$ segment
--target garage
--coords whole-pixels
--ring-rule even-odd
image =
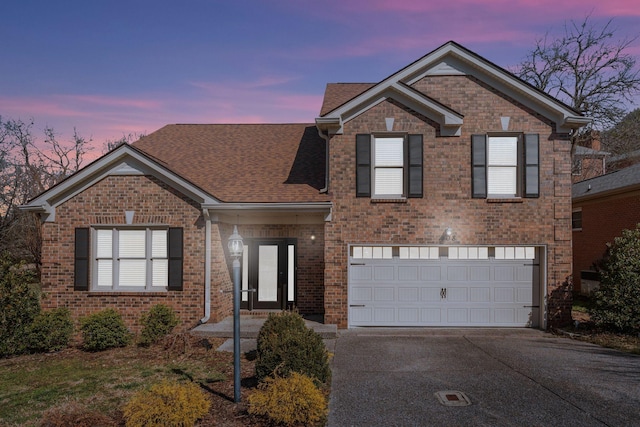
[[[384,327],[434,326],[457,327],[540,327],[540,255],[542,248],[531,246],[488,246],[474,247],[382,246],[350,245],[349,250],[349,327],[369,326]]]

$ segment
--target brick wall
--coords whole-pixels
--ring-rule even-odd
[[[582,208],[582,230],[573,232],[573,270],[574,284],[577,290],[581,290],[580,271],[592,269],[592,265],[603,257],[607,248],[606,244],[622,234],[623,229],[634,229],[640,221],[640,190],[619,195],[602,198],[594,201],[587,201],[575,203],[574,208]]]
[[[176,312],[181,321],[178,330],[185,330],[196,325],[204,315],[204,279],[205,259],[204,246],[205,224],[198,205],[152,177],[142,176],[109,176],[56,208],[56,221],[43,224],[42,287],[45,294],[43,308],[68,307],[76,319],[108,307],[115,308],[122,314],[127,325],[134,331],[139,331],[138,319],[142,311],[146,311],[154,304],[161,303],[171,306]],[[184,228],[184,279],[182,291],[132,293],[126,292],[113,293],[107,292],[73,291],[74,244],[74,228],[101,224],[125,224],[125,210],[135,211],[134,224],[160,224]],[[217,296],[216,290],[229,284],[229,276],[225,266],[217,265],[212,276],[212,295]],[[230,313],[230,302],[217,298],[212,304],[212,321]],[[219,234],[214,226],[213,257],[220,255]]]
[[[570,321],[570,297],[568,279],[571,273],[571,176],[570,143],[565,135],[556,135],[552,123],[473,78],[465,76],[432,76],[417,82],[415,88],[464,115],[461,137],[440,137],[436,124],[393,101],[382,102],[344,125],[344,134],[333,136],[330,142],[330,194],[334,204],[331,221],[325,225],[325,321],[347,328],[347,244],[352,243],[374,243],[438,244],[446,226],[454,228],[461,245],[490,245],[513,244],[546,245],[547,249],[549,312],[548,318],[550,325]],[[522,199],[520,203],[492,203],[486,200],[471,198],[471,134],[502,131],[501,119],[504,115],[510,117],[509,131],[540,134],[540,199]],[[385,117],[395,118],[394,131],[423,134],[424,148],[424,197],[395,203],[377,203],[368,198],[355,198],[355,135],[359,133],[385,132]]]

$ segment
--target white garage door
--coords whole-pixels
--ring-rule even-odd
[[[538,250],[533,247],[429,247],[351,246],[350,251],[349,282],[349,326],[430,326],[537,327],[539,323],[539,261]]]

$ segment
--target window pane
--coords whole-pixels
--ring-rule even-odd
[[[505,195],[516,196],[517,167],[489,167],[487,172],[488,182],[488,195]]]
[[[258,248],[259,253],[258,272],[258,300],[272,302],[278,301],[278,245],[260,245]]]
[[[375,166],[398,166],[402,167],[404,162],[403,150],[404,140],[403,138],[375,138]]]
[[[375,195],[402,195],[403,191],[403,168],[378,168],[375,172]]]
[[[112,287],[113,283],[112,278],[112,260],[108,259],[102,259],[97,261],[97,286],[101,287],[105,286],[108,287]]]
[[[295,298],[295,249],[294,245],[288,245],[288,287],[287,292],[288,290],[288,301],[292,302]]]
[[[152,286],[157,287],[166,287],[168,284],[168,259],[157,259],[157,258],[152,261]]]
[[[145,252],[146,234],[145,230],[119,230],[119,257],[124,258],[145,258]]]
[[[152,230],[152,253],[151,258],[167,258],[167,230]]]
[[[119,275],[119,286],[123,287],[132,286],[142,287],[146,286],[146,259],[139,260],[137,259],[121,259],[119,265],[120,272]]]
[[[489,137],[488,158],[488,165],[498,165],[513,166],[517,165],[517,137]]]
[[[112,258],[112,230],[97,230],[96,235],[97,244],[96,253],[96,258]]]

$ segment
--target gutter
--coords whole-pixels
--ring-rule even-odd
[[[203,215],[205,219],[205,273],[204,286],[205,290],[204,301],[204,317],[200,319],[200,324],[207,323],[210,318],[211,312],[211,217],[208,209],[204,208],[203,211]]]

